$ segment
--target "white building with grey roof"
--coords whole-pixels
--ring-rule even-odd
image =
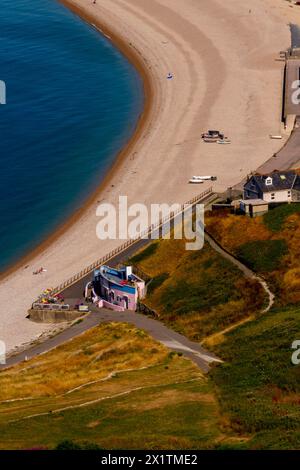
[[[277,171],[267,175],[251,175],[244,186],[244,200],[255,199],[259,199],[271,203],[300,202],[300,177],[296,172],[291,170],[292,171]]]

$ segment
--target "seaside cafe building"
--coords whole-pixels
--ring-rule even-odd
[[[145,294],[145,282],[132,272],[132,266],[127,266],[120,269],[114,269],[107,266],[101,266],[100,268],[94,271],[94,280],[93,284],[95,293],[105,307],[120,311],[129,310],[136,311],[138,300],[144,298]]]

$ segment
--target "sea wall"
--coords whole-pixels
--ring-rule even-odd
[[[73,321],[83,316],[83,313],[78,311],[71,311],[43,310],[32,310],[32,309],[28,311],[28,318],[32,321],[38,323],[55,323],[68,322]]]

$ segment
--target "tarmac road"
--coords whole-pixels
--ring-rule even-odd
[[[57,347],[88,330],[103,322],[126,322],[131,323],[138,328],[143,329],[149,333],[153,338],[166,346],[170,349],[183,354],[186,357],[190,359],[204,372],[208,371],[212,362],[223,362],[198,344],[189,340],[184,336],[175,332],[164,325],[159,321],[148,317],[144,315],[132,312],[116,312],[105,309],[99,309],[94,306],[90,306],[92,311],[82,322],[74,324],[55,336],[46,340],[39,344],[8,358],[5,365],[0,365],[0,370],[14,365],[47,352]],[[86,285],[92,278],[92,272],[68,288],[63,291],[65,302],[71,305],[75,305],[77,301],[83,301],[83,293]],[[152,240],[146,239],[141,239],[127,249],[115,256],[109,262],[109,266],[114,267],[124,262],[134,255],[137,251],[151,243]],[[201,202],[205,204],[209,197]]]
[[[266,174],[276,170],[287,170],[294,167],[299,163],[300,159],[300,119],[298,116],[295,127],[290,137],[286,143],[281,150],[277,152],[276,156],[272,157],[260,167],[257,170],[258,173]]]
[[[208,372],[212,362],[223,362],[211,353],[207,351],[198,344],[189,340],[184,336],[170,329],[157,320],[155,320],[144,315],[132,312],[118,312],[92,307],[92,311],[81,323],[76,323],[62,332],[38,345],[35,346],[7,359],[6,365],[1,365],[0,370],[14,365],[47,352],[57,347],[74,338],[93,327],[105,322],[123,322],[132,324],[138,328],[144,330],[148,333],[156,340],[170,349],[183,354],[187,358],[192,360],[203,372]]]

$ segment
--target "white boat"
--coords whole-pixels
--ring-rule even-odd
[[[272,139],[281,140],[282,138],[282,136],[280,135],[270,135],[271,140]]]
[[[203,184],[204,182],[204,181],[201,177],[197,176],[193,176],[189,181],[189,183],[194,184]]]
[[[197,184],[201,184],[205,182],[206,181],[216,181],[217,179],[217,177],[213,176],[193,176],[189,181],[189,183]]]

